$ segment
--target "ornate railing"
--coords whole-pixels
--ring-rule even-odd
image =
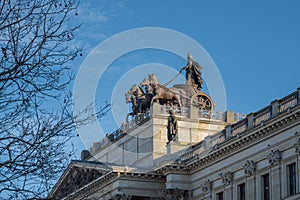
[[[184,153],[180,156],[180,160],[183,161],[187,161],[195,157],[200,155],[208,149],[215,147],[215,145],[219,144],[225,141],[226,139],[226,131],[224,130],[221,131],[213,135],[209,136],[210,138],[211,143],[206,147],[205,142],[205,140],[191,147]]]
[[[227,131],[223,130],[219,132],[218,133],[211,136],[211,145],[209,146],[213,147],[218,144],[224,142],[226,139],[226,132]]]
[[[180,156],[180,160],[182,161],[186,161],[196,156],[198,156],[204,152],[205,150],[205,146],[203,142],[201,143],[200,143],[195,146],[190,147],[187,151]]]
[[[272,108],[271,106],[267,106],[267,107],[255,113],[253,121],[253,125],[255,126],[259,125],[263,122],[271,118],[272,112]]]
[[[133,119],[127,122],[122,123],[121,128],[122,131],[126,133],[131,129],[135,128],[136,127],[149,120],[150,118],[150,111],[148,110],[144,113],[140,113],[136,115]]]
[[[171,110],[175,113],[173,114],[186,117],[188,116],[188,108],[186,107],[169,106],[167,105],[160,105],[160,113],[163,114],[169,114],[170,109]]]
[[[287,96],[277,101],[272,102],[270,105],[256,112],[252,115],[247,116],[243,114],[234,116],[235,121],[239,116],[241,120],[239,122],[229,125],[230,127],[219,132],[206,138],[210,140],[210,148],[218,148],[217,144],[221,144],[225,141],[235,137],[237,134],[242,133],[253,127],[252,126],[248,127],[249,117],[253,117],[253,126],[261,125],[261,123],[271,119],[296,106],[300,104],[299,93],[300,95],[300,87],[298,90]],[[197,155],[196,151],[203,152],[205,140],[204,140],[199,143],[200,145],[195,146],[192,148],[187,150],[180,158],[183,161],[187,161]],[[275,113],[271,112],[275,109]]]
[[[226,113],[224,112],[219,111],[215,111],[213,114],[213,119],[225,121],[225,117]]]
[[[247,117],[247,115],[243,113],[234,113],[234,121],[238,121],[243,119]]]
[[[286,111],[289,108],[291,108],[297,105],[298,103],[298,92],[295,92],[291,94],[284,98],[280,100],[279,107],[278,109],[279,113]]]
[[[94,154],[112,142],[116,141],[117,140],[123,136],[126,133],[121,130],[122,129],[118,129],[116,130],[112,133],[107,133],[104,138],[99,141],[100,142],[95,142],[92,146],[89,151],[93,154]]]
[[[231,126],[231,136],[233,136],[233,137],[237,135],[239,133],[241,133],[245,131],[246,129],[247,131],[248,126],[247,122],[247,118],[244,119],[236,123]]]
[[[280,114],[298,105],[299,105],[300,99],[299,101],[300,87],[297,91],[277,101],[272,102],[270,105],[256,112],[251,115],[240,114],[238,113],[234,114],[234,120],[241,120],[233,124],[229,125],[230,127],[223,130],[213,135],[209,136],[210,140],[210,146],[205,146],[205,141],[200,142],[199,145],[193,147],[183,154],[180,158],[182,160],[186,160],[202,153],[206,150],[208,150],[204,148],[211,148],[218,144],[223,143],[224,141],[236,136],[238,134],[242,133],[246,131],[254,126],[257,126],[266,121],[271,119]],[[91,149],[92,153],[93,152],[97,151],[108,144],[117,140],[127,133],[132,129],[142,124],[150,119],[150,113],[149,109],[146,113],[139,114],[133,119],[127,123],[123,123],[119,129],[108,135],[100,141],[95,143]],[[169,110],[173,110],[176,115],[184,116],[188,116],[189,110],[185,107],[181,108],[169,106],[160,106],[160,114],[169,114]],[[225,121],[225,117],[226,113],[220,112],[207,113],[203,111],[198,111],[198,116]],[[247,124],[253,121],[253,124]]]
[[[198,118],[205,118],[210,119],[214,117],[213,112],[212,112],[209,110],[198,110]]]

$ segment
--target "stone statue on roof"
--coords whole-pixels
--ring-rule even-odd
[[[193,60],[192,55],[189,53],[187,57],[188,62],[186,66],[185,66],[179,71],[181,72],[184,70],[186,70],[186,84],[189,85],[194,85],[196,86],[198,90],[200,90],[202,89],[202,85],[203,81],[201,75],[202,66],[197,62]]]
[[[174,117],[174,112],[173,110],[169,110],[169,114],[170,114],[168,118],[167,132],[167,136],[168,140],[167,144],[171,141],[176,141],[177,139],[177,133],[178,129],[177,120],[175,116]]]

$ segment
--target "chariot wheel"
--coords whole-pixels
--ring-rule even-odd
[[[210,96],[204,93],[200,92],[199,92],[195,94],[191,97],[191,104],[200,109],[200,110],[204,110],[211,111],[213,110],[214,104]]]

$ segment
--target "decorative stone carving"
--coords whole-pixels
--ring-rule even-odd
[[[175,189],[166,189],[164,192],[164,199],[167,200],[188,200],[188,191],[186,190],[182,190],[177,188]]]
[[[269,162],[270,165],[273,166],[274,166],[280,163],[281,158],[280,153],[280,151],[278,150],[275,151],[271,150],[271,151],[267,158],[268,158]]]
[[[222,180],[223,185],[226,186],[230,185],[232,182],[233,174],[231,172],[227,172],[223,174],[221,174]]]
[[[169,114],[170,114],[168,118],[167,132],[167,136],[168,140],[167,144],[171,141],[177,141],[177,135],[178,129],[177,120],[175,116],[174,117],[174,113],[171,109],[169,112]]]
[[[158,79],[154,74],[148,74],[148,77],[143,79],[141,83],[132,85],[131,87],[125,94],[126,103],[131,103],[132,107],[132,112],[128,113],[126,118],[126,122],[129,123],[128,117],[130,116],[137,121],[139,121],[141,114],[149,111],[151,106],[153,102],[157,102],[161,105],[171,106],[177,108],[181,108],[190,105],[197,107],[202,111],[210,116],[211,117],[214,104],[210,96],[202,92],[201,92],[203,81],[201,76],[202,74],[202,67],[198,62],[194,61],[191,54],[188,54],[188,61],[187,65],[182,68],[178,74],[169,81],[167,83],[161,84]],[[166,87],[178,77],[183,70],[187,71],[186,72],[186,84],[177,84],[172,87]]]
[[[205,181],[202,187],[202,191],[206,196],[206,194],[210,194],[212,189],[212,182],[210,180],[206,180],[208,181]]]
[[[62,198],[66,196],[87,184],[98,178],[102,175],[102,173],[94,169],[85,168],[73,167],[75,168],[71,169],[65,180],[60,187],[58,191],[57,197]]]
[[[186,70],[186,84],[189,85],[195,85],[199,91],[200,89],[201,91],[203,82],[201,75],[203,73],[201,72],[202,68],[198,62],[194,61],[191,54],[189,53],[187,57],[188,61],[187,65],[183,67],[180,71],[180,73],[184,70]]]
[[[131,195],[123,194],[116,194],[110,199],[113,200],[131,200],[132,196]]]
[[[298,155],[300,155],[300,137],[294,145],[295,151],[295,153]]]
[[[247,176],[251,176],[255,173],[256,169],[256,166],[254,161],[252,160],[247,160],[243,167],[244,168],[244,172]]]

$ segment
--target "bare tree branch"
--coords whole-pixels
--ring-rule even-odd
[[[73,79],[71,62],[80,54],[82,48],[75,45],[74,38],[79,25],[72,25],[69,20],[75,16],[78,4],[77,0],[0,0],[0,7],[0,136],[0,196],[6,199],[24,199],[45,197],[52,187],[54,181],[63,171],[74,151],[71,147],[66,148],[70,140],[74,135],[75,123],[83,125],[90,122],[95,116],[83,118],[80,115],[73,117],[71,109],[71,95],[68,91],[68,87]],[[97,113],[98,118],[106,114],[111,105],[107,104]],[[88,105],[87,110],[92,109]]]

